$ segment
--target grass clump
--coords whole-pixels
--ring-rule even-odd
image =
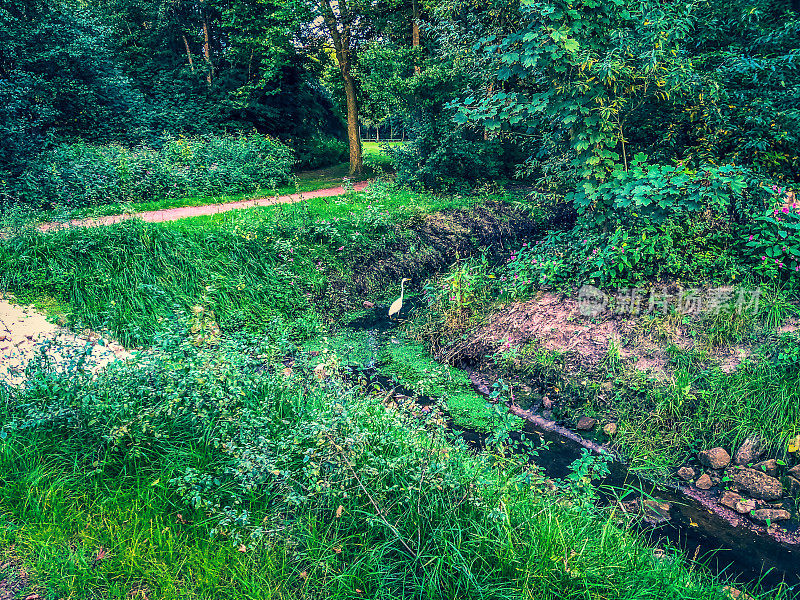
[[[110,203],[147,202],[161,199],[241,193],[258,188],[269,189],[287,182],[294,162],[293,150],[276,140],[255,133],[247,135],[168,139],[159,150],[142,147],[131,149],[118,145],[92,145],[81,142],[56,146],[44,153],[30,165],[26,174],[11,191],[11,195],[36,208],[80,209]]]

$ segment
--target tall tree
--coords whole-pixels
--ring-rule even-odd
[[[363,162],[360,132],[360,115],[362,105],[358,78],[356,74],[360,52],[373,41],[393,39],[400,30],[407,40],[410,33],[407,28],[412,7],[407,0],[292,0],[286,4],[296,14],[303,13],[306,25],[301,36],[307,49],[311,51],[320,46],[329,48],[335,56],[344,95],[350,153],[350,174],[360,173],[363,168]]]
[[[363,158],[360,131],[359,112],[359,106],[355,79],[352,73],[354,46],[354,13],[351,13],[347,0],[322,0],[318,5],[322,18],[335,50],[337,63],[341,73],[346,97],[348,138],[350,154],[350,174],[360,174],[363,169]]]

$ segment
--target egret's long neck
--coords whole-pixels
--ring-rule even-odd
[[[401,280],[401,294],[400,299],[402,302],[404,295],[404,282],[405,281]]]

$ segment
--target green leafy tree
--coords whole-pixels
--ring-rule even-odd
[[[682,43],[691,32],[690,11],[681,5],[664,3],[644,3],[619,0],[604,2],[597,0],[532,0],[523,2],[503,32],[488,34],[478,41],[480,49],[497,69],[483,86],[465,99],[457,117],[458,122],[479,124],[490,132],[531,136],[540,141],[542,154],[568,150],[573,156],[572,164],[581,176],[593,174],[601,177],[619,161],[626,164],[633,149],[628,147],[629,129],[646,112],[656,119],[660,108],[694,91],[701,83],[684,53]]]
[[[108,32],[90,13],[47,0],[3,0],[0,4],[0,36],[3,40],[0,50],[0,169],[18,176],[27,161],[34,157],[54,137],[73,137],[89,132],[99,141],[136,139],[147,125],[143,116],[144,100],[117,67],[107,40]]]

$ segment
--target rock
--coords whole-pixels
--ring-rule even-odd
[[[800,481],[794,477],[787,477],[787,482],[790,495],[800,497]]]
[[[768,474],[769,475],[774,477],[776,475],[778,468],[778,464],[776,459],[767,459],[769,460],[762,461],[754,465],[753,469],[759,470]]]
[[[371,309],[375,307],[375,303],[374,303],[370,301],[364,301],[363,303],[363,307],[366,309]]]
[[[701,451],[698,456],[700,463],[713,469],[722,469],[726,467],[730,464],[731,458],[727,451],[723,448],[717,447],[709,450]]]
[[[746,514],[753,510],[758,506],[755,500],[749,498],[745,498],[734,492],[727,490],[720,496],[719,503],[741,514]]]
[[[325,378],[328,375],[324,364],[318,364],[314,369],[314,374],[316,378],[321,380]]]
[[[703,474],[696,482],[695,484],[698,489],[704,490],[708,490],[713,487],[713,483],[711,479],[708,474]]]
[[[695,478],[696,474],[694,469],[688,466],[684,466],[679,469],[677,473],[678,477],[684,481],[689,481]]]
[[[576,429],[583,431],[588,431],[594,428],[597,422],[598,421],[594,418],[586,416],[581,416],[576,425]]]
[[[551,409],[553,406],[553,401],[546,395],[545,395],[542,400],[542,404],[545,409]]]
[[[750,495],[755,498],[765,500],[776,500],[781,498],[783,493],[783,488],[779,480],[766,474],[764,472],[753,469],[739,467],[727,469],[726,474],[730,479],[737,489],[746,491]]]
[[[620,503],[623,510],[628,513],[640,516],[645,523],[654,526],[668,522],[671,518],[671,511],[672,505],[664,501],[653,499],[637,499]]]
[[[545,420],[552,421],[553,419],[553,411],[551,410],[545,410],[541,412],[541,414],[542,418],[547,419]]]
[[[607,436],[612,437],[616,435],[617,431],[617,424],[612,422],[613,423],[608,423],[603,427],[603,431]]]
[[[762,439],[756,436],[750,436],[743,442],[735,454],[734,461],[737,465],[746,465],[753,462],[762,456],[766,448]]]
[[[800,480],[800,465],[797,465],[788,470],[788,475],[795,478],[796,479]]]
[[[744,499],[740,494],[727,490],[722,493],[718,501],[721,505],[729,508],[736,511],[736,506]]]
[[[762,508],[754,511],[751,516],[755,520],[761,522],[766,522],[768,521],[773,522],[789,520],[791,517],[790,513],[786,510],[773,508]]]
[[[731,586],[727,585],[722,588],[729,596],[733,600],[754,600],[753,597]]]

